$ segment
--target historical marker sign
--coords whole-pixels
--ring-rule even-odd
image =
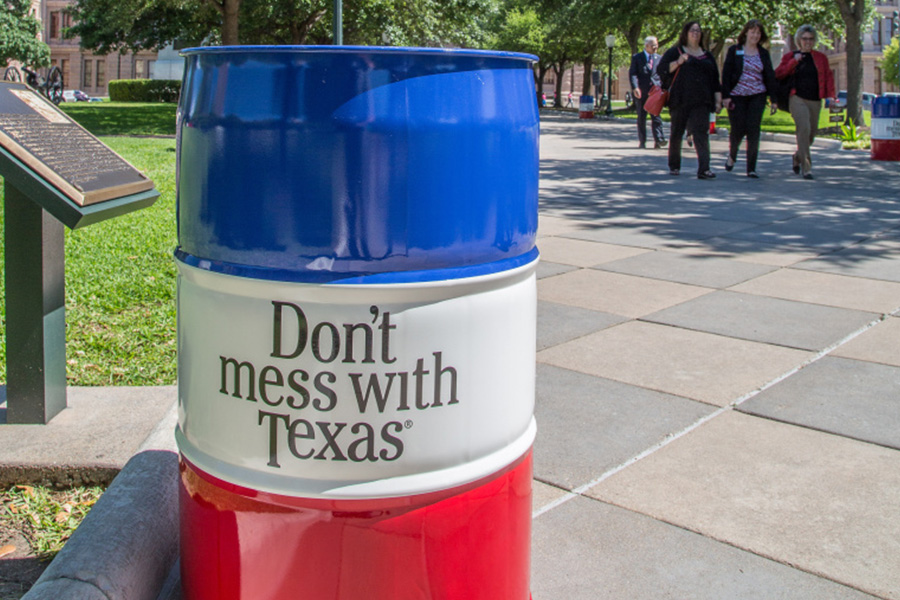
[[[84,206],[153,189],[152,181],[35,91],[22,83],[0,82],[0,145],[78,205]]]

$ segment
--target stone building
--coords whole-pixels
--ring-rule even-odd
[[[80,50],[78,39],[64,39],[63,30],[72,25],[71,16],[66,13],[66,8],[73,4],[76,0],[32,0],[34,13],[42,23],[40,38],[49,45],[51,52],[51,65],[59,67],[63,75],[65,90],[79,89],[92,96],[108,96],[108,82],[113,79],[153,78],[157,52],[121,53],[114,53],[104,56]],[[46,68],[42,74],[46,75]]]

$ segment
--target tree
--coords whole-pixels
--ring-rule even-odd
[[[35,68],[50,66],[50,47],[37,39],[41,29],[41,25],[37,18],[31,14],[31,0],[0,0],[0,62],[0,66],[14,60]]]
[[[143,50],[156,50],[179,38],[193,39],[198,41],[206,36],[209,30],[215,27],[218,19],[211,6],[180,0],[80,0],[68,9],[74,24],[64,32],[65,38],[79,37],[81,47],[103,55],[116,51],[121,52],[130,51],[134,53]]]
[[[847,120],[858,126],[864,126],[862,99],[862,81],[863,71],[862,48],[862,39],[865,23],[871,19],[871,0],[835,0],[845,26],[845,34],[847,62]]]
[[[900,61],[900,38],[894,37],[891,41],[890,45],[884,48],[881,63],[883,81],[892,83],[898,85],[900,78],[900,64],[897,63]]]
[[[202,40],[220,42],[225,45],[242,44],[332,44],[331,20],[333,0],[78,0],[71,11],[78,23],[70,31],[82,38],[82,47],[102,53],[121,48],[157,48],[175,40],[187,40],[197,44]],[[483,24],[492,0],[359,0],[345,5],[343,14],[345,43],[362,45],[385,44],[392,45],[461,46],[478,45],[484,38]]]

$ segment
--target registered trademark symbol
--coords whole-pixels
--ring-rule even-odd
[[[407,420],[406,422],[405,420],[404,427],[407,429],[409,429],[413,427],[413,421],[411,420]]]

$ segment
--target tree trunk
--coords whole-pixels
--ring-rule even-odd
[[[591,85],[592,59],[591,57],[586,57],[583,62],[583,70],[584,68],[582,83],[582,95],[592,95],[591,89]]]
[[[538,107],[542,106],[543,88],[543,83],[546,73],[550,67],[539,61],[535,77],[536,95]]]
[[[636,23],[632,23],[627,29],[625,35],[630,51],[631,55],[637,54],[643,47],[643,40],[639,39],[643,23],[639,22]]]
[[[239,45],[239,18],[240,0],[224,0],[222,35],[223,45]]]
[[[566,62],[559,62],[554,65],[553,69],[556,75],[554,94],[554,106],[558,108],[563,106],[562,101],[562,90],[563,78],[566,68]]]
[[[862,56],[862,28],[865,11],[864,0],[836,0],[846,29],[847,83],[847,119],[859,126],[865,125],[861,100],[862,90],[863,63]]]

